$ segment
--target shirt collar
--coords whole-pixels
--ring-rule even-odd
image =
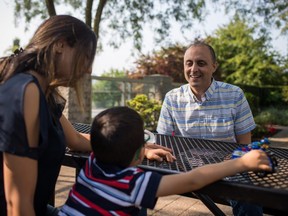
[[[215,91],[216,87],[216,82],[214,78],[212,78],[212,80],[211,84],[205,93],[202,97],[202,102],[206,101],[204,100],[209,100],[212,96]],[[191,89],[189,84],[187,84],[187,89],[190,96],[191,96],[192,102],[199,102],[194,94]]]
[[[210,86],[205,93],[206,100],[209,100],[212,96],[215,91],[216,87],[217,84],[215,83],[217,83],[214,78],[212,78],[212,82]]]

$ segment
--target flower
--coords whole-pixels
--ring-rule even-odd
[[[273,134],[276,133],[276,129],[273,125],[269,125],[271,126],[268,126],[268,130],[269,134]]]

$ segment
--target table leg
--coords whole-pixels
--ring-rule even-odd
[[[196,193],[192,193],[194,194],[198,197],[207,208],[216,216],[225,216],[225,215],[221,209],[217,206],[209,196],[201,194]]]

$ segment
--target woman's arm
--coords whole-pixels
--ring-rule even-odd
[[[3,161],[4,183],[5,194],[7,205],[7,209],[8,215],[16,215],[31,216],[35,215],[34,206],[34,196],[37,180],[38,171],[37,170],[38,165],[37,160],[32,159],[27,157],[22,157],[6,153],[3,153]],[[38,87],[33,83],[31,83],[25,88],[24,99],[24,118],[26,129],[26,133],[28,141],[29,147],[34,148],[38,147],[39,135],[39,97],[40,95]]]
[[[77,151],[88,152],[92,151],[90,144],[90,134],[86,134],[77,132],[73,126],[66,118],[63,114],[60,119],[60,121],[64,131],[66,142],[67,147],[68,147],[73,150]]]
[[[21,157],[6,153],[4,153],[3,156],[4,183],[6,201],[7,203],[7,212],[8,216],[12,215],[31,216],[35,216],[34,205],[34,195],[36,186],[37,178],[37,161],[26,157]]]

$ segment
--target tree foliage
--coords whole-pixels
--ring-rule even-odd
[[[183,82],[185,79],[183,72],[184,69],[183,62],[184,53],[186,48],[185,46],[179,44],[175,44],[166,48],[162,47],[159,51],[155,51],[151,54],[143,55],[138,58],[135,63],[136,65],[136,69],[129,77],[136,78],[140,78],[144,76],[155,74],[159,74],[166,75],[172,77],[174,82]]]
[[[205,14],[204,12],[205,6],[205,0],[177,0],[173,1],[169,0],[120,0],[89,0],[85,1],[79,0],[47,0],[43,1],[33,0],[15,0],[15,17],[19,20],[24,16],[26,23],[30,23],[32,18],[39,17],[42,19],[57,14],[57,6],[68,6],[74,10],[72,14],[82,14],[86,24],[92,27],[98,38],[107,37],[105,34],[105,30],[110,29],[110,44],[116,46],[116,47],[129,38],[133,38],[134,46],[139,50],[141,50],[143,27],[147,24],[155,34],[154,39],[159,43],[164,41],[170,33],[171,24],[174,22],[180,24],[183,30],[192,27],[193,22],[196,20],[201,20]]]
[[[265,25],[280,28],[283,34],[288,34],[288,0],[252,0],[254,1],[246,0],[241,1],[237,0],[229,0],[224,3],[227,12],[231,11],[231,9],[235,9],[237,13],[244,17],[248,18],[251,21],[258,21],[258,19],[262,17],[264,22],[262,23]],[[212,0],[217,3],[215,5],[219,3],[223,3],[223,0]]]
[[[217,72],[217,76],[223,80],[230,83],[260,86],[267,85],[283,85],[283,79],[285,75],[284,70],[285,59],[280,54],[272,50],[271,43],[271,38],[269,38],[265,29],[259,29],[258,25],[250,27],[248,26],[246,21],[240,18],[236,15],[232,21],[229,24],[217,29],[214,36],[210,36],[206,39],[214,48],[217,55],[219,66]],[[257,37],[253,36],[257,34]]]
[[[20,15],[23,15],[27,24],[28,25],[31,21],[33,18],[41,16],[40,17],[41,19],[45,19],[48,15],[48,11],[51,12],[52,12],[51,8],[53,7],[48,0],[47,1],[19,0],[14,0],[15,4],[15,9],[14,14],[17,21],[23,17]],[[55,13],[51,13],[50,16],[57,14]],[[48,9],[46,6],[46,5],[50,7]]]
[[[267,0],[247,1],[232,0],[228,1],[220,0],[173,0],[119,0],[47,0],[43,1],[33,0],[14,0],[15,4],[15,17],[18,21],[24,17],[28,28],[28,26],[32,19],[37,17],[43,19],[57,14],[57,9],[67,7],[70,14],[78,14],[79,18],[85,21],[94,31],[100,40],[99,47],[101,49],[101,38],[109,38],[110,45],[117,47],[127,40],[132,38],[134,42],[134,46],[139,50],[141,50],[143,35],[143,28],[149,27],[154,32],[153,36],[156,41],[165,46],[169,35],[172,23],[179,23],[184,34],[186,29],[190,29],[195,21],[203,20],[209,9],[206,6],[207,2],[212,2],[213,11],[224,4],[227,13],[233,10],[245,17],[249,17],[250,22],[254,21],[258,21],[259,17],[263,18],[263,26],[273,26],[281,29],[284,34],[288,33],[288,1],[284,0]],[[110,36],[106,36],[108,28]]]
[[[246,21],[241,19],[236,15],[230,23],[216,30],[214,35],[206,37],[206,41],[214,47],[216,53],[219,66],[214,76],[217,80],[220,80],[234,84],[261,86],[266,85],[283,85],[287,84],[287,73],[285,70],[288,60],[272,49],[271,42],[266,30],[256,25],[249,27]],[[143,55],[135,62],[137,66],[135,71],[131,77],[140,77],[153,74],[160,74],[172,76],[174,82],[186,82],[183,70],[183,58],[186,47],[180,44],[176,44],[166,48],[161,47],[160,51],[155,51],[151,54]]]

